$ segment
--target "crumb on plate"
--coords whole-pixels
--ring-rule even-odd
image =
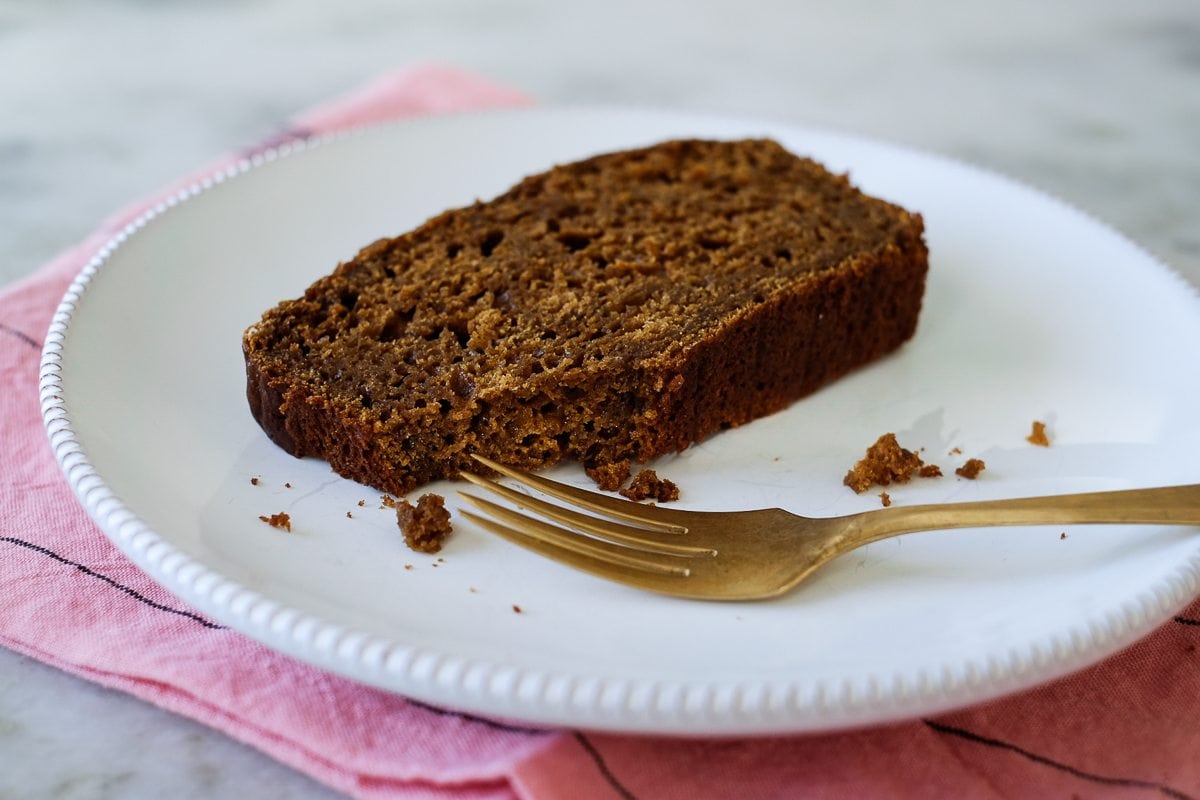
[[[415,506],[406,500],[402,500],[396,503],[397,521],[407,544],[414,551],[426,553],[435,553],[439,551],[452,531],[449,512],[444,506],[444,498],[438,494],[428,493],[420,496]]]
[[[983,470],[987,467],[983,460],[976,458],[970,458],[961,466],[955,469],[955,474],[961,477],[972,480],[976,479]]]
[[[923,477],[941,477],[941,469],[935,465],[926,465],[917,453],[900,446],[894,433],[889,432],[879,437],[877,441],[867,449],[865,456],[846,473],[842,483],[860,495],[873,485],[887,486],[893,483],[907,483],[915,473]]]
[[[654,470],[646,469],[639,472],[629,486],[619,492],[623,496],[634,501],[639,501],[650,498],[660,502],[669,502],[679,499],[679,487],[669,479],[659,478]]]
[[[262,515],[258,516],[260,520],[275,528],[292,532],[290,517],[286,512],[284,512],[268,515],[270,516]]]
[[[1044,447],[1050,447],[1050,441],[1046,433],[1046,427],[1045,423],[1036,420],[1032,422],[1032,429],[1030,435],[1025,438],[1031,444]]]
[[[585,472],[597,485],[601,489],[605,491],[617,491],[630,475],[631,471],[630,462],[626,461],[602,464],[590,464],[585,466]]]

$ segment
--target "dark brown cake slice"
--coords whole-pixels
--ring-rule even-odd
[[[536,469],[570,457],[593,467],[649,460],[774,411],[901,345],[915,331],[928,266],[920,216],[859,192],[848,180],[767,140],[677,141],[587,159],[527,178],[496,199],[443,213],[408,234],[374,243],[310,287],[300,299],[282,302],[246,331],[243,342],[251,410],[269,437],[293,455],[323,457],[343,475],[398,495],[429,481],[479,467],[468,455],[475,451],[516,467]]]

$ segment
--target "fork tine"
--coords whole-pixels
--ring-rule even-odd
[[[509,541],[576,568],[603,577],[641,586],[647,578],[658,576],[687,577],[691,571],[688,567],[646,557],[644,553],[593,539],[523,515],[479,498],[463,495],[487,513],[512,524],[512,526],[467,510],[460,511],[466,518]]]
[[[607,580],[637,589],[654,591],[670,595],[676,595],[682,593],[676,587],[688,586],[686,578],[680,576],[649,573],[637,569],[619,566],[561,547],[553,543],[534,538],[463,509],[460,513],[493,534],[550,561],[555,562],[600,579]]]
[[[518,491],[485,477],[462,471],[461,477],[509,500],[516,505],[541,516],[558,521],[572,528],[609,541],[645,551],[677,556],[713,556],[717,552],[710,548],[676,543],[649,538],[658,532],[584,514],[545,501]],[[476,499],[467,493],[459,492],[462,497]]]
[[[554,497],[573,503],[603,515],[635,522],[648,528],[671,533],[687,533],[686,526],[661,521],[667,512],[654,506],[649,506],[610,497],[564,484],[547,478],[513,469],[478,454],[472,454],[472,458],[499,473]]]

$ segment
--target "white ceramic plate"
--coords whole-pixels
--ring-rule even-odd
[[[43,399],[52,444],[81,501],[115,543],[157,580],[204,613],[277,649],[355,679],[451,708],[539,723],[646,732],[738,734],[830,729],[931,713],[1034,685],[1101,659],[1151,630],[1185,603],[1200,587],[1200,539],[1195,528],[1113,527],[1045,527],[930,533],[879,543],[844,558],[784,599],[751,605],[690,602],[645,594],[568,570],[497,540],[460,519],[441,560],[408,552],[378,493],[334,476],[323,462],[294,460],[273,447],[246,410],[240,337],[247,324],[377,237],[399,233],[442,209],[496,194],[524,175],[576,157],[678,136],[772,135],[795,152],[813,155],[866,189],[924,213],[933,263],[917,338],[896,353],[768,419],[728,432],[654,466],[683,487],[682,506],[711,510],[777,506],[820,516],[878,507],[877,494],[855,495],[841,485],[841,476],[879,434],[891,430],[951,476],[893,488],[894,503],[949,501],[1195,482],[1200,435],[1194,401],[1200,394],[1200,350],[1177,343],[1200,341],[1200,304],[1188,286],[1128,240],[1053,199],[975,168],[883,144],[792,126],[623,109],[524,110],[407,122],[256,159],[146,215],[88,265],[68,294],[49,334],[43,371]],[[953,468],[970,455],[986,459],[987,471],[974,482],[953,478]],[[1034,448],[1024,438],[1035,418],[1048,422],[1054,446]],[[293,533],[270,529],[258,516],[288,511]],[[555,474],[589,485],[576,466]],[[452,484],[432,486],[455,506]]]

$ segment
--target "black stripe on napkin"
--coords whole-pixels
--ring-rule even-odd
[[[41,554],[64,565],[73,567],[84,574],[102,581],[110,586],[123,592],[139,602],[161,611],[188,618],[209,629],[222,630],[225,626],[214,623],[192,612],[169,607],[151,600],[137,591],[93,570],[85,565],[66,558],[42,546],[23,540],[11,537],[0,537],[0,542],[7,542]]]
[[[602,776],[622,800],[638,800],[636,796],[626,787],[622,784],[612,771],[603,756],[595,746],[580,732],[575,732],[574,735],[576,739],[593,760]]]
[[[971,742],[1012,752],[1022,756],[1032,761],[1061,771],[1081,779],[1105,785],[1157,791],[1164,796],[1178,800],[1194,800],[1190,795],[1163,784],[1143,780],[1112,777],[1090,773],[1032,752],[1011,743],[987,737],[959,728],[924,719],[926,725],[937,732],[958,737]]]
[[[412,705],[440,716],[453,717],[474,723],[480,724],[495,730],[513,733],[528,734],[542,734],[552,732],[544,729],[514,725],[500,722],[462,712],[453,711],[424,703],[410,698],[406,698],[407,702]]]
[[[10,335],[16,338],[30,346],[38,350],[43,346],[37,341],[27,334],[17,329],[0,322],[0,331]]]

